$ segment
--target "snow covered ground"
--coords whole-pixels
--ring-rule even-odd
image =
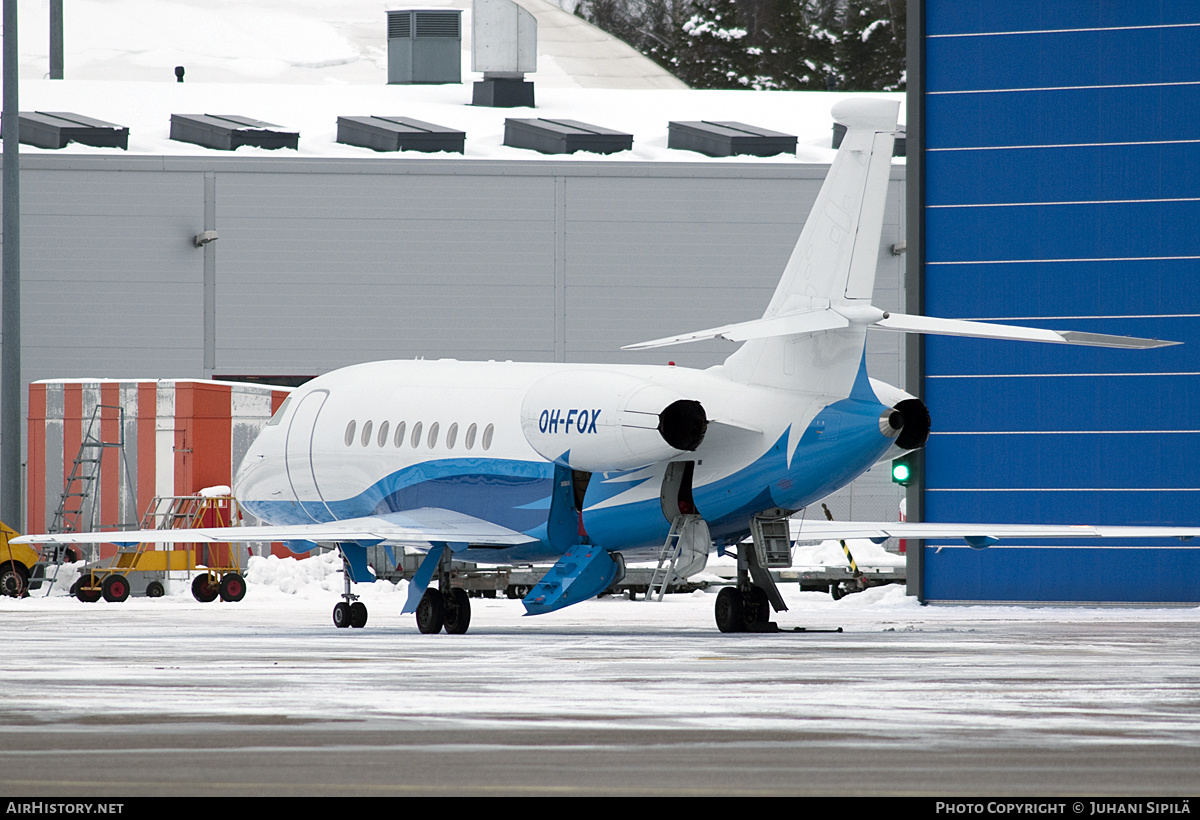
[[[466,636],[419,635],[411,616],[400,616],[406,585],[358,585],[371,617],[365,630],[335,630],[329,616],[342,584],[333,558],[253,560],[247,597],[237,604],[196,603],[182,584],[165,598],[85,605],[67,597],[0,599],[4,700],[0,713],[0,792],[31,794],[188,794],[217,777],[223,793],[338,793],[348,778],[361,795],[395,789],[466,794],[561,793],[829,793],[843,785],[854,793],[1164,794],[1192,790],[1200,761],[1200,609],[924,608],[897,586],[877,588],[841,599],[784,588],[791,610],[776,617],[782,627],[813,631],[772,635],[721,635],[713,624],[713,591],[669,596],[661,603],[605,598],[529,619],[518,601],[474,599],[471,631]],[[175,763],[153,773],[136,768],[142,759]]]

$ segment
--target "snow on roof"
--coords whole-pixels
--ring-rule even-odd
[[[708,161],[703,154],[668,148],[668,122],[697,120],[742,122],[799,137],[797,153],[768,158],[724,158],[718,161],[829,163],[833,160],[831,106],[849,94],[816,92],[697,91],[536,88],[536,108],[495,108],[471,106],[471,84],[426,86],[398,85],[344,86],[280,84],[167,83],[128,81],[26,80],[20,90],[22,111],[73,112],[129,127],[129,150],[72,145],[60,150],[21,145],[23,154],[58,154],[212,156],[403,158],[407,160],[429,157],[456,158],[459,154],[383,153],[336,142],[338,116],[402,116],[460,130],[466,133],[466,159],[530,159],[683,162]],[[572,119],[633,135],[633,149],[612,154],[547,155],[503,145],[505,118]],[[269,122],[300,134],[297,150],[244,147],[229,153],[169,139],[171,114],[235,114]],[[878,95],[902,99],[902,94]]]
[[[743,157],[731,161],[828,163],[832,160],[830,107],[848,94],[816,92],[692,91],[624,44],[545,0],[520,0],[539,20],[538,71],[526,77],[535,84],[536,109],[472,107],[472,84],[483,76],[470,71],[470,0],[420,0],[412,8],[463,8],[463,84],[446,85],[387,85],[386,11],[404,5],[358,0],[256,0],[253,5],[233,0],[206,0],[202,7],[186,0],[80,0],[65,7],[64,80],[48,80],[48,21],[44,0],[20,0],[21,111],[73,112],[130,128],[128,152],[70,144],[62,150],[21,146],[25,154],[311,157],[341,157],[419,160],[424,157],[458,158],[459,154],[383,153],[335,142],[338,116],[402,116],[464,131],[466,159],[490,159],[689,162],[714,161],[695,152],[667,149],[668,122],[695,120],[742,122],[799,137],[798,154],[771,158]],[[547,155],[503,145],[505,118],[572,119],[634,135],[633,149],[612,154]],[[169,139],[171,114],[235,114],[273,123],[300,134],[297,150],[242,147],[229,153]],[[174,82],[175,65],[186,67],[185,83]]]

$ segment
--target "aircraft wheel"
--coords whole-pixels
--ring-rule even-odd
[[[105,600],[109,602],[123,602],[129,597],[130,591],[128,579],[124,576],[120,574],[113,574],[106,577],[101,584],[101,593]]]
[[[163,597],[165,594],[165,587],[160,581],[150,581],[146,587],[146,597],[155,598]]]
[[[195,577],[192,586],[192,592],[197,601],[204,603],[215,601],[219,594],[219,587],[211,582],[208,573],[203,573]]]
[[[366,625],[368,617],[367,607],[361,602],[356,601],[350,605],[349,610],[350,626],[354,628],[362,628]]]
[[[442,594],[436,590],[426,590],[416,610],[416,620],[419,631],[424,634],[435,634],[441,631],[445,622],[445,606]]]
[[[760,587],[755,586],[745,595],[743,603],[743,614],[744,622],[748,628],[755,624],[769,623],[771,610],[769,600],[765,590]]]
[[[340,601],[335,605],[332,616],[335,627],[340,628],[348,628],[351,624],[351,612],[350,605],[344,601]]]
[[[99,601],[101,596],[100,584],[90,572],[85,572],[75,583],[72,588],[75,597],[80,601],[86,603],[93,603]]]
[[[246,593],[246,583],[244,577],[237,573],[233,572],[224,575],[221,579],[219,587],[219,593],[222,600],[228,602],[236,602],[242,600]]]
[[[24,566],[14,561],[10,561],[5,563],[0,571],[0,595],[17,598],[28,596],[28,572]]]
[[[471,607],[469,597],[465,590],[454,588],[451,592],[444,614],[445,624],[445,629],[448,634],[465,634],[469,627],[471,616]]]
[[[835,583],[830,585],[829,590],[832,598],[836,601],[841,599],[845,594],[840,583]]]
[[[731,633],[744,631],[745,627],[743,616],[743,605],[741,593],[734,587],[725,587],[718,594],[715,609],[716,624],[722,633]]]

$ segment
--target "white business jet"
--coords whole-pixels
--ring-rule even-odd
[[[375,580],[365,558],[369,545],[414,545],[426,550],[403,611],[414,612],[421,632],[464,633],[470,622],[470,599],[450,582],[450,558],[487,564],[557,562],[523,601],[529,615],[547,613],[600,594],[622,578],[626,557],[650,558],[670,544],[681,574],[702,568],[712,547],[737,553],[739,582],[716,596],[716,622],[723,632],[770,628],[769,613],[787,608],[769,573],[773,555],[788,549],[786,517],[843,487],[879,461],[925,445],[931,417],[919,399],[867,376],[863,349],[868,329],[1129,348],[1152,348],[1173,342],[885,313],[871,302],[899,103],[860,99],[839,102],[831,112],[848,130],[763,318],[639,344],[635,350],[719,337],[743,344],[721,365],[702,371],[679,367],[438,361],[383,361],[344,368],[314,379],[292,392],[252,445],[235,478],[234,494],[265,526],[189,532],[195,542],[285,541],[296,552],[334,541],[345,562],[346,591],[334,611],[335,625],[364,626],[367,608],[351,593],[351,583]],[[809,522],[807,538],[963,538],[976,547],[1003,537],[1194,536],[1198,529],[1157,528]],[[121,543],[178,541],[179,531],[73,534],[72,540]],[[17,542],[51,541],[62,536],[26,536]]]

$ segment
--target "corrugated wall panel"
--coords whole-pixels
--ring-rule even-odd
[[[22,251],[23,367],[33,378],[76,377],[81,374],[138,375],[129,371],[198,374],[202,352],[202,253],[191,243],[204,215],[202,175],[156,171],[55,170],[37,167],[22,171]]]

